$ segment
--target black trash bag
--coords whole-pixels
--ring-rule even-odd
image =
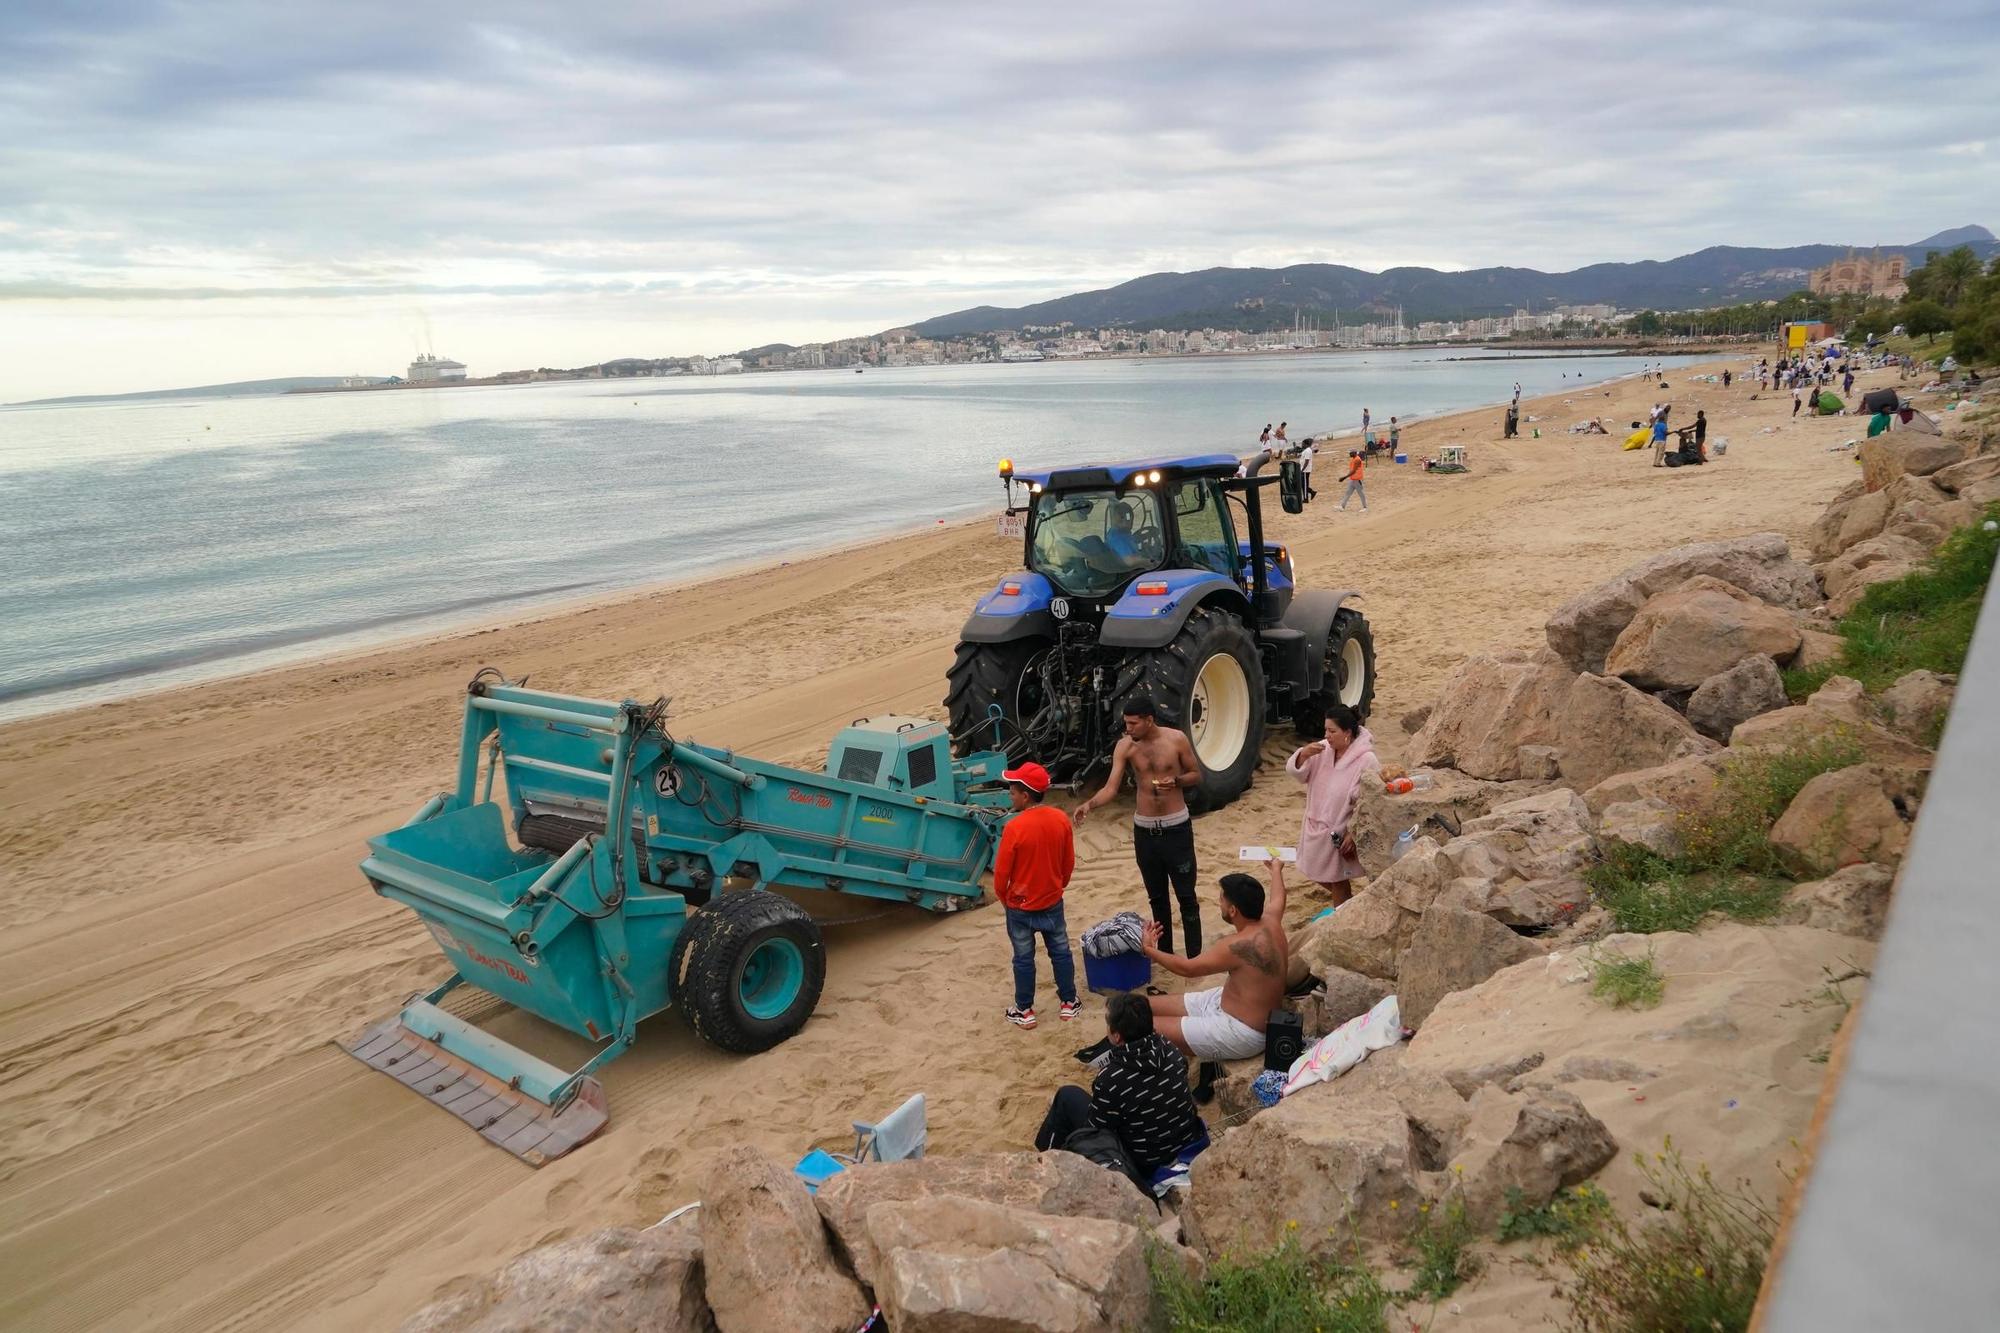
[[[1062,1149],[1083,1157],[1108,1170],[1124,1175],[1144,1192],[1148,1184],[1138,1174],[1136,1166],[1121,1141],[1109,1131],[1094,1126],[1073,1131],[1062,1145]]]

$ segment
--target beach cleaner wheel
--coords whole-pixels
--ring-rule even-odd
[[[825,958],[821,932],[806,911],[787,899],[762,889],[721,895],[690,914],[669,961],[674,1002],[699,1036],[717,1046],[736,1053],[755,1053],[768,1049],[798,1032],[815,1008],[824,984]]]

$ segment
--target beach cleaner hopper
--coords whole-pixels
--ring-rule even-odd
[[[675,1006],[703,1039],[732,1052],[761,1052],[796,1033],[816,1006],[825,974],[821,932],[809,912],[775,889],[844,893],[946,913],[978,902],[1006,809],[1001,753],[985,750],[955,758],[943,724],[903,716],[857,720],[834,738],[824,773],[773,764],[672,736],[665,701],[611,703],[525,689],[486,669],[468,687],[455,785],[398,828],[371,839],[362,869],[374,891],[415,911],[454,970],[447,980],[342,1046],[472,1126],[489,1141],[537,1166],[585,1142],[606,1124],[609,1109],[594,1071],[633,1044],[640,1021]],[[566,1071],[510,1044],[444,1007],[447,995],[469,985],[599,1046],[579,1068]]]

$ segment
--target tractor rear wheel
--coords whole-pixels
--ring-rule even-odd
[[[1015,762],[1028,757],[1027,729],[1042,710],[1040,677],[1031,670],[1035,658],[1050,647],[1046,639],[1031,638],[999,643],[961,643],[949,672],[946,703],[955,752],[961,755],[986,748],[1003,748]],[[998,703],[1005,719],[997,745],[990,719],[990,708]]]
[[[825,956],[820,930],[805,910],[780,895],[762,889],[720,895],[690,914],[670,957],[672,1000],[703,1040],[735,1053],[759,1053],[796,1034],[815,1008],[825,979]]]
[[[1371,709],[1375,690],[1375,654],[1370,627],[1359,611],[1343,608],[1335,612],[1325,649],[1323,686],[1296,710],[1295,721],[1300,737],[1310,740],[1322,737],[1327,708],[1336,702],[1348,706],[1365,722]]]
[[[1162,725],[1179,728],[1188,736],[1203,775],[1199,789],[1187,793],[1188,807],[1198,813],[1223,807],[1241,796],[1251,785],[1264,738],[1265,680],[1255,641],[1239,619],[1215,607],[1201,607],[1192,612],[1178,634],[1165,647],[1133,655],[1121,675],[1118,705],[1139,692],[1153,700]]]

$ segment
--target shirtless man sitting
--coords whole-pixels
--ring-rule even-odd
[[[1159,725],[1153,701],[1137,694],[1123,704],[1124,735],[1114,746],[1111,769],[1105,787],[1073,809],[1072,820],[1080,825],[1093,809],[1114,799],[1119,795],[1128,765],[1135,771],[1137,791],[1134,837],[1135,858],[1149,898],[1154,920],[1162,924],[1171,945],[1172,916],[1168,895],[1170,881],[1181,911],[1185,953],[1191,957],[1200,952],[1202,935],[1196,891],[1197,864],[1191,819],[1184,792],[1200,783],[1201,771],[1187,736],[1179,730]]]
[[[1147,922],[1142,934],[1144,954],[1154,963],[1181,977],[1227,974],[1224,984],[1217,988],[1149,998],[1157,1030],[1181,1050],[1205,1061],[1240,1059],[1263,1054],[1269,1014],[1283,998],[1289,949],[1282,922],[1286,896],[1281,863],[1269,861],[1273,884],[1268,899],[1262,885],[1252,876],[1235,872],[1220,878],[1222,919],[1236,930],[1205,952],[1186,960],[1157,949],[1161,928],[1157,922]]]

